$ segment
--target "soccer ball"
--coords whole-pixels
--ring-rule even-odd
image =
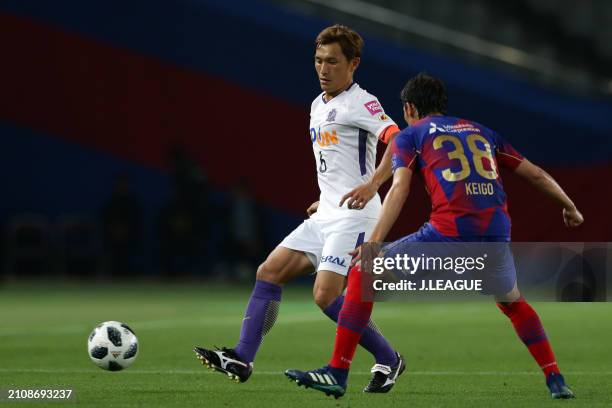
[[[91,360],[98,366],[103,369],[111,371],[118,371],[128,367],[134,362],[138,354],[138,341],[133,331],[126,325],[120,322],[114,321],[108,321],[100,324],[94,328],[88,338],[88,353]]]

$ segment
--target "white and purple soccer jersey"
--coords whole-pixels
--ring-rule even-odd
[[[349,210],[346,203],[340,208],[339,203],[343,195],[371,178],[375,170],[376,152],[378,137],[387,142],[388,135],[398,129],[394,122],[386,115],[377,99],[354,83],[349,88],[325,103],[322,93],[312,103],[310,119],[310,132],[316,164],[320,194],[318,211],[289,234],[279,245],[291,249],[304,252],[318,271],[329,271],[344,275],[348,274],[351,258],[349,252],[368,238],[376,223],[381,207],[380,197],[376,195],[362,210]]]
[[[378,218],[381,207],[380,197],[376,195],[362,210],[349,210],[346,203],[341,209],[338,205],[342,196],[372,178],[375,168],[377,140],[389,126],[396,126],[392,119],[387,116],[377,98],[360,87],[357,83],[353,83],[349,88],[327,102],[323,98],[323,94],[319,95],[312,103],[310,117],[310,134],[316,164],[320,194],[320,203],[316,217],[323,219],[343,217]]]

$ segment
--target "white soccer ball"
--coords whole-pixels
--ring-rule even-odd
[[[108,321],[100,324],[94,328],[88,339],[88,354],[91,360],[98,366],[103,369],[111,371],[118,371],[129,367],[135,360],[138,354],[138,341],[134,333],[131,328],[121,322],[113,321]]]

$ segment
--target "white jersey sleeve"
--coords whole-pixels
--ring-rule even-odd
[[[386,115],[382,106],[376,97],[363,90],[358,97],[353,100],[350,107],[350,117],[355,127],[366,131],[371,134],[375,135],[378,139],[381,137],[381,133],[388,127],[396,123],[387,115]]]

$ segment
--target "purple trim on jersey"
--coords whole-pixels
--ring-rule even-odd
[[[365,175],[367,170],[366,167],[366,157],[367,139],[368,131],[359,128],[359,141],[358,139],[359,160],[361,175]]]
[[[351,84],[342,92],[345,92],[349,90],[354,84],[356,84],[355,82],[351,82]],[[323,103],[326,104],[329,102],[324,99],[325,92],[323,92],[322,97],[321,95]],[[341,94],[337,95],[338,96]],[[330,100],[331,102],[331,99]]]

